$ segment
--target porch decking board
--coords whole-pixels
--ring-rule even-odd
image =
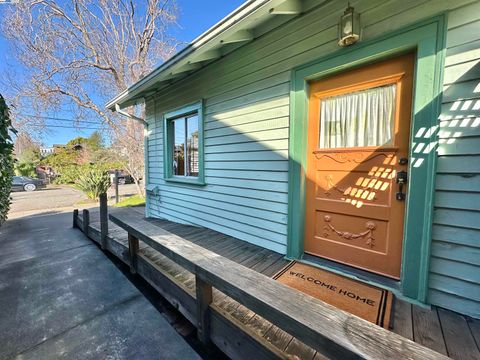
[[[438,315],[436,308],[431,310],[422,308],[416,306],[412,308],[413,321],[414,341],[445,355],[447,355],[445,341],[443,337],[442,330]]]
[[[393,332],[456,359],[480,359],[480,321],[459,315],[450,311],[433,307],[431,311],[397,299],[395,308]],[[281,254],[239,240],[212,230],[174,223],[159,219],[147,219],[152,223],[172,233],[258,272],[271,277],[289,263]],[[213,293],[213,304],[243,325],[248,332],[256,334],[265,340],[286,358],[294,356],[300,359],[321,360],[325,357],[263,318],[214,288]],[[169,276],[179,286],[191,294],[195,294],[195,277],[188,271],[141,241],[139,253],[143,255]],[[127,232],[109,220],[109,238],[128,248]],[[90,212],[90,231],[99,233],[100,225],[97,212]]]
[[[413,328],[412,311],[412,307],[409,303],[402,301],[396,301],[394,307],[395,305],[394,314],[394,326],[393,331],[398,334],[402,336],[411,340],[414,340]]]
[[[470,318],[467,318],[467,322],[478,349],[480,354],[480,321],[477,321]]]
[[[479,359],[479,355],[475,340],[466,320],[462,317],[456,316],[451,312],[440,308],[437,309],[440,320],[448,355],[455,358],[461,358],[467,360]],[[462,344],[456,341],[457,337],[464,339]]]

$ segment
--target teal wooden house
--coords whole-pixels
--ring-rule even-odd
[[[467,0],[448,1],[440,0],[369,0],[343,1],[305,0],[259,0],[246,2],[165,63],[107,104],[114,112],[144,102],[146,109],[145,127],[147,215],[209,228],[302,261],[391,290],[400,298],[418,304],[433,304],[480,319],[480,1]]]

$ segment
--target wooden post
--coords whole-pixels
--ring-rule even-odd
[[[213,297],[212,292],[212,286],[201,279],[196,274],[196,295],[197,317],[197,332],[198,338],[202,343],[207,344],[210,342],[210,307],[209,307],[212,302]]]
[[[89,210],[85,209],[83,211],[83,231],[86,236],[88,236],[89,218]]]
[[[76,228],[77,226],[77,222],[79,211],[78,209],[74,209],[73,214],[73,228]]]
[[[115,203],[118,204],[119,202],[119,171],[117,170],[115,170]]]
[[[102,193],[99,198],[100,202],[100,229],[101,237],[100,241],[102,250],[105,250],[107,246],[108,224],[108,205],[107,201],[108,201],[106,193]]]
[[[129,253],[130,267],[130,271],[132,274],[136,274],[137,262],[137,258],[139,246],[139,241],[136,237],[129,233],[128,235]]]

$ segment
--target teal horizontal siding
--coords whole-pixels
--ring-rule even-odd
[[[480,211],[480,193],[470,192],[457,192],[437,191],[435,198],[435,206],[440,209],[454,209],[465,210]]]
[[[288,150],[288,139],[277,139],[273,140],[264,140],[260,142],[252,140],[241,143],[225,144],[221,146],[206,146],[205,153],[226,153],[239,152],[262,151],[267,151],[284,150]]]
[[[270,192],[278,192],[284,194],[284,200],[286,203],[287,199],[288,185],[286,182],[272,182],[260,181],[253,179],[241,179],[229,178],[227,182],[221,178],[207,177],[207,184],[212,185],[224,185],[228,187],[236,188],[241,189],[253,189],[261,191]]]
[[[440,275],[433,273],[431,275],[432,279],[437,285],[437,291],[441,291],[446,294],[450,294],[459,297],[455,294],[459,294],[473,302],[477,302],[480,301],[480,285],[473,283],[461,280],[447,276]]]
[[[276,118],[271,119],[265,118],[257,121],[244,123],[240,124],[230,125],[213,129],[207,129],[208,138],[222,137],[227,136],[235,135],[239,133],[246,134],[269,130],[273,128],[288,128],[289,124],[289,117],[287,116],[279,117],[277,114]]]
[[[252,184],[249,188],[233,186],[236,185],[245,185],[245,183],[235,184],[230,183],[229,186],[221,185],[215,185],[215,178],[209,178],[209,186],[201,192],[210,198],[217,196],[221,198],[224,196],[229,196],[240,204],[251,204],[250,199],[264,200],[268,202],[273,202],[283,204],[287,204],[285,197],[286,191],[278,191],[282,189],[279,189],[266,188],[254,189],[254,187],[259,187],[258,182],[252,181]],[[188,186],[181,183],[174,183],[170,184],[165,184],[159,185],[161,189],[164,186],[166,190],[170,189],[185,194],[189,194],[195,190]],[[198,195],[198,192],[194,192],[194,195]],[[261,208],[263,208],[265,204],[261,204]],[[286,210],[281,212],[286,214]],[[220,180],[219,183],[223,183]]]
[[[478,59],[473,59],[473,60],[451,65],[446,67],[445,71],[444,84],[447,85],[455,83],[461,78],[463,83],[465,81],[475,80],[480,78],[480,68],[479,64]]]
[[[251,243],[265,247],[267,241],[271,249],[283,254],[286,250],[285,245],[279,243],[274,239],[265,239],[260,236],[251,234],[249,230],[237,230],[242,227],[234,221],[228,219],[211,216],[203,213],[189,211],[189,208],[183,208],[166,206],[156,197],[151,196],[150,201],[152,204],[151,209],[155,214],[156,216],[181,223],[202,226],[218,231],[237,238],[241,238]]]
[[[462,119],[468,117],[476,117],[480,116],[480,108],[473,107],[477,104],[478,99],[474,101],[470,100],[457,99],[459,100],[442,104],[442,115],[447,116],[452,116],[459,117]]]
[[[204,191],[200,194],[193,189],[181,188],[165,185],[160,185],[160,190],[172,197],[176,197],[179,201],[182,200],[187,201],[195,197],[194,201],[198,202],[201,201],[212,206],[220,208],[229,208],[234,212],[260,217],[266,220],[270,220],[285,224],[286,220],[287,208],[286,204],[279,203],[263,200],[242,197],[221,193],[217,193],[209,191]]]
[[[480,247],[470,246],[472,247],[456,244],[458,243],[447,242],[435,241],[432,246],[431,252],[432,256],[451,260],[476,266],[480,266]],[[453,277],[456,274],[452,274]]]
[[[209,162],[228,161],[250,161],[254,159],[258,161],[284,161],[288,159],[288,150],[279,150],[275,151],[269,150],[264,150],[262,151],[254,151],[232,152],[225,152],[209,153],[205,155],[205,161]]]
[[[261,109],[257,111],[253,110],[253,112],[242,112],[234,111],[230,113],[213,114],[205,118],[205,129],[208,130],[227,128],[233,125],[240,125],[254,122],[271,120],[289,116],[289,107],[287,103],[285,106],[285,98],[283,97],[278,100],[269,101],[271,108]]]
[[[480,224],[478,211],[463,210],[453,209],[447,209],[436,207],[434,211],[434,224],[449,225],[459,227],[475,229],[480,229]]]
[[[288,135],[289,129],[286,127],[281,127],[283,128],[270,129],[259,131],[255,131],[248,133],[237,132],[236,134],[231,134],[227,136],[217,136],[215,137],[205,136],[205,147],[209,147],[218,145],[222,145],[240,143],[246,143],[253,142],[257,143],[261,142],[265,140],[275,140],[286,139],[288,142]],[[208,131],[205,133],[208,134]]]
[[[285,241],[284,234],[279,233],[285,231],[286,225],[275,222],[271,220],[266,220],[256,217],[257,211],[253,210],[246,216],[230,209],[228,206],[222,206],[221,208],[209,206],[215,202],[202,199],[195,201],[188,199],[182,201],[181,196],[177,195],[172,197],[166,192],[160,199],[161,204],[167,204],[170,209],[177,211],[181,213],[185,211],[185,202],[188,203],[188,208],[210,220],[217,219],[216,221],[221,221],[226,224],[238,224],[244,230],[251,234],[267,239],[271,239],[277,242],[281,243]],[[221,215],[225,215],[227,211],[232,215],[229,219]],[[239,210],[240,206],[229,206],[235,210]],[[218,206],[218,201],[214,205]]]
[[[431,272],[445,276],[463,280],[463,281],[478,284],[480,280],[480,274],[477,270],[478,266],[471,264],[454,260],[437,257],[432,255],[432,259]],[[431,288],[435,288],[435,286],[431,286]],[[458,294],[458,296],[462,296],[462,294]]]
[[[212,161],[208,162],[206,166],[206,170],[216,170],[220,169],[229,170],[248,170],[263,171],[274,172],[272,171],[281,172],[288,172],[288,161],[282,160],[284,161],[262,161],[256,160],[253,164],[252,161],[238,161],[234,162],[230,161]]]
[[[450,12],[448,17],[447,52],[445,64],[443,101],[439,136],[434,218],[431,253],[429,287],[429,301],[434,304],[480,318],[480,88],[480,2],[475,2]]]
[[[147,101],[147,120],[149,124],[148,159],[149,165],[148,182],[159,185],[159,196],[149,195],[150,215],[184,223],[207,227],[252,243],[284,253],[287,243],[288,161],[290,74],[292,68],[338,51],[337,40],[338,17],[345,7],[344,2],[327,2],[244,45],[186,78],[175,82]],[[389,1],[377,0],[356,0],[351,3],[362,15],[363,40],[367,40],[442,12],[449,11],[449,17],[441,121],[439,131],[438,155],[429,294],[430,303],[473,315],[479,300],[474,294],[478,289],[480,265],[475,260],[480,247],[477,240],[480,235],[479,219],[480,168],[480,93],[477,89],[480,73],[479,3],[473,0],[446,1],[422,0]],[[204,99],[204,120],[205,186],[201,187],[168,182],[163,179],[163,113],[200,99]]]
[[[464,176],[478,176],[480,173],[480,157],[477,155],[466,155],[464,156],[439,156],[437,162],[437,172],[440,174],[464,174]]]
[[[480,176],[478,176],[466,173],[467,174],[437,174],[436,181],[436,189],[439,190],[451,191],[466,192],[480,192]]]
[[[439,134],[440,139],[445,139],[446,145],[453,144],[456,138],[461,138],[480,137],[480,113],[478,117],[474,115],[464,116],[458,119],[454,119],[446,121],[442,121],[440,124],[441,128]]]
[[[461,77],[455,83],[451,84],[445,86],[443,92],[443,97],[445,102],[454,102],[460,99],[464,101],[467,100],[475,100],[479,98],[478,85],[478,80],[476,79],[464,81]]]
[[[435,288],[431,288],[429,294],[429,299],[431,303],[436,304],[443,304],[444,307],[449,308],[448,304],[454,304],[455,308],[459,312],[463,314],[468,314],[473,317],[480,318],[480,311],[478,305],[479,301],[469,299],[468,296],[463,295],[463,286],[462,289],[458,291],[448,292],[450,291],[442,291]],[[449,285],[449,290],[451,289],[451,285]],[[460,296],[457,294],[462,294]]]
[[[472,247],[478,247],[478,240],[480,237],[480,230],[476,229],[463,228],[450,225],[437,224],[433,224],[432,234],[432,238],[437,241],[445,242],[449,242],[453,244],[457,244],[464,245]]]
[[[480,155],[480,148],[478,145],[480,142],[480,136],[475,136],[469,137],[459,134],[458,137],[447,139],[440,139],[438,150],[438,155]]]

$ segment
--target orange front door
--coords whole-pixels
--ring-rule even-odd
[[[305,241],[305,252],[376,273],[399,279],[401,263],[405,205],[405,194],[408,181],[403,185],[400,178],[405,178],[407,169],[413,81],[414,55],[409,54],[339,74],[310,84],[306,206]]]

